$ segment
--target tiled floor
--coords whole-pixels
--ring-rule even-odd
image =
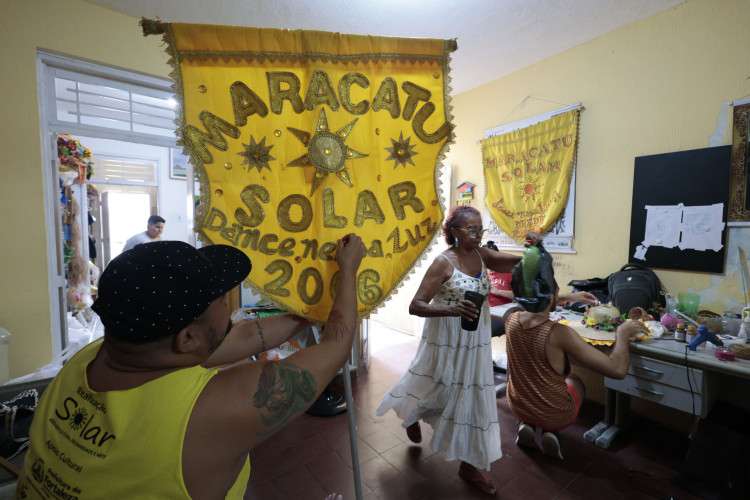
[[[565,460],[561,461],[515,446],[515,419],[502,396],[497,403],[500,420],[503,457],[492,464],[489,474],[498,488],[497,498],[514,499],[607,499],[697,498],[672,484],[671,479],[678,475],[689,446],[688,437],[644,420],[637,420],[614,442],[609,450],[603,450],[581,438],[583,433],[602,418],[603,406],[584,402],[579,419],[570,427],[562,431]],[[379,418],[373,413],[382,396],[405,371],[416,351],[418,339],[371,322],[372,358],[369,372],[360,371],[352,381],[363,498],[373,500],[489,498],[456,476],[459,462],[446,462],[443,453],[434,453],[428,448],[432,430],[423,423],[423,442],[419,445],[411,444],[393,411]],[[331,417],[315,417],[305,414],[251,452],[252,472],[246,500],[323,500],[329,492],[343,493],[344,500],[355,500],[355,493],[346,413]]]

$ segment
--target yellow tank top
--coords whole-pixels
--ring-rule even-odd
[[[43,393],[30,430],[30,448],[24,460],[24,467],[16,489],[16,499],[170,499],[190,499],[182,475],[182,454],[184,435],[193,406],[206,384],[216,372],[197,366],[173,372],[133,389],[120,391],[94,392],[88,385],[86,370],[101,346],[100,340],[85,347],[66,364]],[[236,481],[226,495],[226,499],[242,499],[250,474],[249,456]]]

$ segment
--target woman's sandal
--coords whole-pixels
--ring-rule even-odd
[[[421,443],[422,439],[421,428],[418,421],[411,425],[406,428],[407,438],[408,436],[409,440],[415,443]]]
[[[494,483],[485,476],[478,470],[475,471],[476,475],[471,476],[467,473],[463,472],[463,470],[459,469],[459,477],[466,481],[475,486],[487,494],[494,495],[497,491]]]

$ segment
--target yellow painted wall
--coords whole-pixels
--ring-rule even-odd
[[[575,232],[577,255],[555,254],[557,279],[564,291],[569,280],[608,276],[628,261],[628,253],[634,157],[709,147],[709,137],[717,130],[717,123],[732,124],[719,119],[723,101],[739,100],[750,95],[750,7],[747,0],[690,0],[682,4],[453,98],[457,140],[447,159],[453,165],[453,186],[465,180],[476,184],[478,196],[472,205],[481,209],[484,184],[478,140],[483,138],[483,130],[562,107],[558,104],[532,98],[513,111],[527,95],[571,104],[581,101],[586,109],[581,113],[576,186]],[[723,314],[727,302],[736,309],[744,303],[738,274],[722,275],[655,270],[667,289],[676,293],[692,287],[702,295],[701,305]],[[750,240],[750,229],[743,228],[730,231],[730,239]],[[726,253],[737,263],[736,245]],[[726,134],[723,143],[728,144],[732,139]]]
[[[3,0],[3,28],[0,32],[0,110],[0,129],[3,135],[2,162],[0,169],[0,231],[2,238],[0,248],[0,324],[12,334],[9,352],[10,376],[15,377],[29,373],[51,361],[52,345],[50,328],[44,203],[36,64],[36,49],[40,48],[159,76],[167,76],[166,58],[159,37],[142,37],[137,19],[77,0]]]

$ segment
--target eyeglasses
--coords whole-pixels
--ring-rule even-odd
[[[487,236],[489,232],[489,229],[487,229],[479,228],[481,229],[467,228],[458,227],[454,229],[458,229],[466,231],[471,238],[479,237],[483,238]]]

